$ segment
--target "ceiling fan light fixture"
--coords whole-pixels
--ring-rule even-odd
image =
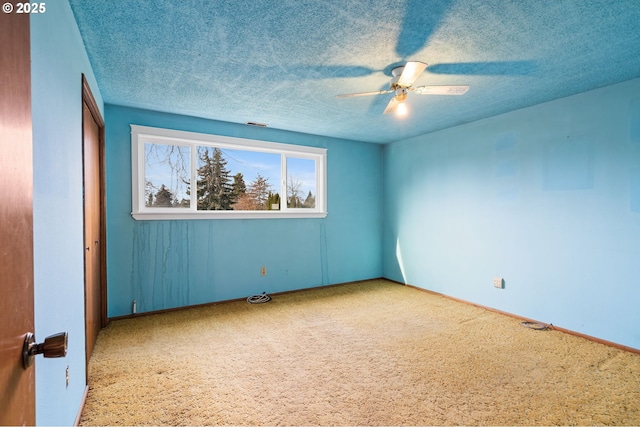
[[[406,116],[408,112],[408,110],[407,106],[405,102],[400,102],[397,106],[396,111],[396,115],[399,116]]]

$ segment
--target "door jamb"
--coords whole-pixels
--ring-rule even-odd
[[[97,104],[84,74],[82,74],[82,102],[86,104],[94,120],[99,128],[99,162],[100,196],[100,288],[101,310],[101,328],[107,326],[109,322],[107,311],[107,301],[106,248],[106,197],[105,166],[104,153],[105,149],[104,144],[105,124]],[[82,139],[84,142],[84,124]]]

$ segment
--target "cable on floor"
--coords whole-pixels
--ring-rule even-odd
[[[542,323],[536,322],[532,322],[524,321],[520,323],[523,324],[521,325],[530,329],[539,330],[546,330],[551,329],[551,325],[547,325]]]
[[[261,294],[252,295],[247,298],[247,302],[252,304],[256,304],[265,303],[271,300],[271,297],[264,292]]]

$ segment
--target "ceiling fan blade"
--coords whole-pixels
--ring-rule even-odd
[[[423,73],[427,66],[427,64],[422,62],[407,62],[398,80],[397,85],[403,87],[410,87],[421,74]]]
[[[412,89],[415,93],[423,95],[461,95],[465,94],[469,90],[469,86],[467,85],[452,86],[446,85],[438,86],[440,85],[430,85],[428,86],[423,86],[417,87]]]
[[[385,94],[393,92],[394,91],[388,90],[382,90],[380,91],[364,92],[360,93],[356,93],[346,94],[336,95],[336,98],[343,98],[354,97],[365,96],[378,95]]]
[[[390,114],[394,113],[400,103],[396,98],[395,95],[389,102],[386,107],[383,113],[384,114]]]

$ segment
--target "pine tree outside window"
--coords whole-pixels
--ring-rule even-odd
[[[235,218],[287,218],[296,217],[317,218],[326,217],[326,149],[228,137],[132,125],[132,216],[136,219],[212,219]]]

